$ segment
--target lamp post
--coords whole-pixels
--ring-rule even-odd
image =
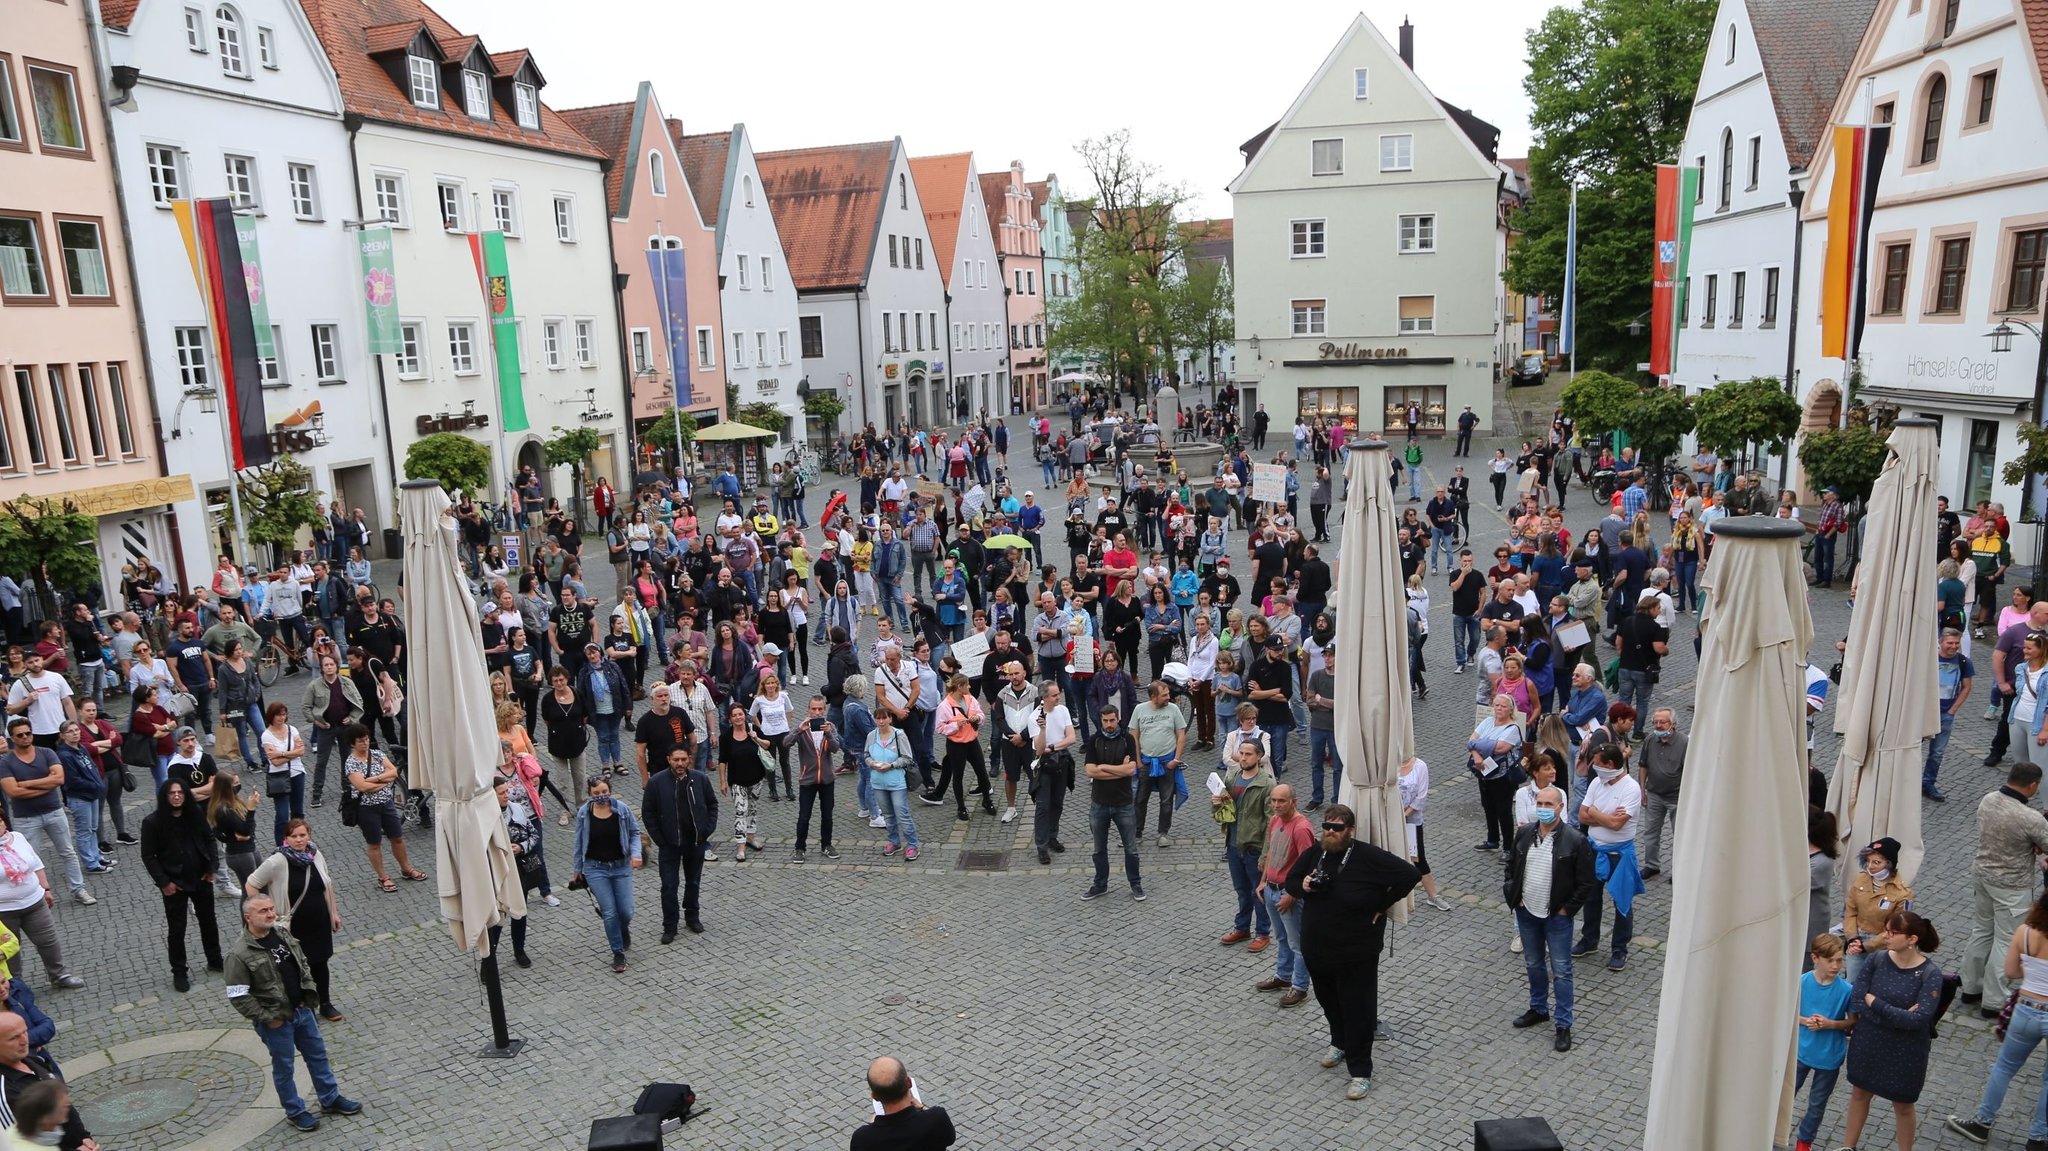
[[[2037,353],[2032,410],[2032,417],[2038,425],[2048,425],[2048,380],[2048,340],[2044,340],[2043,328],[2027,320],[2009,319],[1998,324],[1986,337],[1992,340],[1992,354],[2008,354],[2013,350],[2014,324],[2034,335],[2037,342]],[[2048,507],[2043,507],[2038,500],[2034,510],[2037,539],[2034,579],[2036,589],[2041,588],[2044,566],[2048,566]],[[2023,501],[2031,492],[2037,477],[2032,470],[2028,476],[2028,487],[2022,494]]]

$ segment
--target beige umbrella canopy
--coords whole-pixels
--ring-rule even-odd
[[[732,441],[747,439],[774,438],[777,433],[735,420],[727,420],[696,432],[693,439],[697,442],[709,442]]]
[[[1678,838],[1671,870],[1674,888],[1644,1142],[1647,1151],[1771,1147],[1782,1086],[1787,1081],[1797,993],[1809,878],[1805,848],[1804,667],[1812,637],[1795,522],[1745,516],[1716,523],[1710,619],[1700,661],[1695,716],[1685,782],[1686,826],[1711,830]]]
[[[1398,564],[1396,517],[1391,502],[1389,444],[1370,440],[1353,446],[1346,473],[1348,490],[1338,553],[1344,560],[1346,578],[1336,581],[1335,643],[1340,661],[1335,680],[1334,736],[1337,751],[1342,760],[1360,838],[1403,859],[1409,857],[1398,785],[1400,764],[1415,753],[1413,717],[1409,694],[1406,600]],[[1412,903],[1406,898],[1389,913],[1394,922],[1405,923]]]
[[[1861,610],[1852,612],[1835,715],[1835,731],[1843,738],[1827,804],[1838,820],[1845,862],[1855,859],[1853,848],[1889,835],[1900,843],[1899,873],[1910,885],[1924,856],[1920,803],[1925,740],[1939,733],[1935,606],[1937,437],[1932,420],[1901,418],[1889,438],[1891,454],[1866,506],[1867,522],[1854,593]]]
[[[404,531],[403,588],[407,598],[410,663],[409,759],[412,785],[434,793],[436,872],[443,916],[461,949],[489,956],[488,928],[525,914],[525,902],[513,852],[493,790],[499,755],[499,743],[485,668],[476,604],[458,570],[453,521],[447,494],[432,480],[415,480],[402,485],[399,508]]]

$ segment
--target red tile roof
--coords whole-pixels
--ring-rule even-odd
[[[964,152],[931,157],[913,158],[909,163],[931,238],[934,259],[947,287],[951,288],[951,275],[968,185],[967,178],[972,165],[972,154]]]
[[[1006,170],[998,173],[979,173],[980,192],[984,203],[986,217],[992,229],[1000,229],[1006,218],[1007,208],[1007,193],[1009,185],[1010,172]]]
[[[576,131],[605,153],[612,161],[605,172],[608,213],[616,217],[621,213],[621,196],[625,172],[635,160],[628,158],[634,106],[632,101],[584,108],[561,110],[560,114]]]
[[[799,291],[855,287],[863,283],[871,262],[897,141],[884,141],[756,154],[756,160],[784,248],[792,279]]]
[[[2021,7],[2023,26],[2030,40],[2044,87],[2048,87],[2048,0],[2022,0]]]
[[[1517,158],[1504,158],[1499,161],[1520,177],[1527,180],[1529,171],[1527,156]]]
[[[727,131],[684,136],[681,121],[670,119],[667,124],[685,175],[706,223],[716,228],[722,222],[722,202],[733,133]]]
[[[518,127],[510,110],[495,105],[491,121],[476,121],[460,111],[461,92],[443,89],[440,109],[418,108],[372,53],[402,49],[412,37],[398,33],[400,28],[422,24],[438,46],[462,39],[462,34],[421,0],[298,0],[337,74],[346,109],[371,121],[487,139],[510,145],[597,159],[605,155],[544,103],[540,107],[540,130],[531,131]],[[495,69],[528,61],[527,53],[522,50],[492,56]]]
[[[139,6],[140,0],[101,0],[100,8],[102,21],[109,29],[126,30],[131,22],[135,12]]]
[[[1792,170],[1808,169],[1815,150],[1822,139],[1837,98],[1873,16],[1877,0],[1747,0],[1752,35],[1763,63],[1764,76],[1772,97],[1784,147]]]
[[[364,48],[368,53],[375,54],[401,50],[409,46],[424,28],[424,23],[419,18],[391,23],[369,26],[364,29]]]

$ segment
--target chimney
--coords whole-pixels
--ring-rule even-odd
[[[1404,21],[1399,30],[1398,51],[1403,63],[1412,71],[1414,67],[1414,28],[1404,15]]]

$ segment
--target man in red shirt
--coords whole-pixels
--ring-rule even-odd
[[[1285,891],[1285,880],[1298,858],[1315,843],[1316,837],[1310,821],[1300,812],[1290,784],[1277,784],[1269,795],[1272,812],[1261,862],[1261,878],[1255,894],[1267,904],[1272,925],[1276,956],[1275,974],[1255,984],[1255,990],[1266,992],[1286,989],[1279,1002],[1282,1008],[1296,1007],[1306,1000],[1311,979],[1298,951],[1302,921],[1299,901]]]

